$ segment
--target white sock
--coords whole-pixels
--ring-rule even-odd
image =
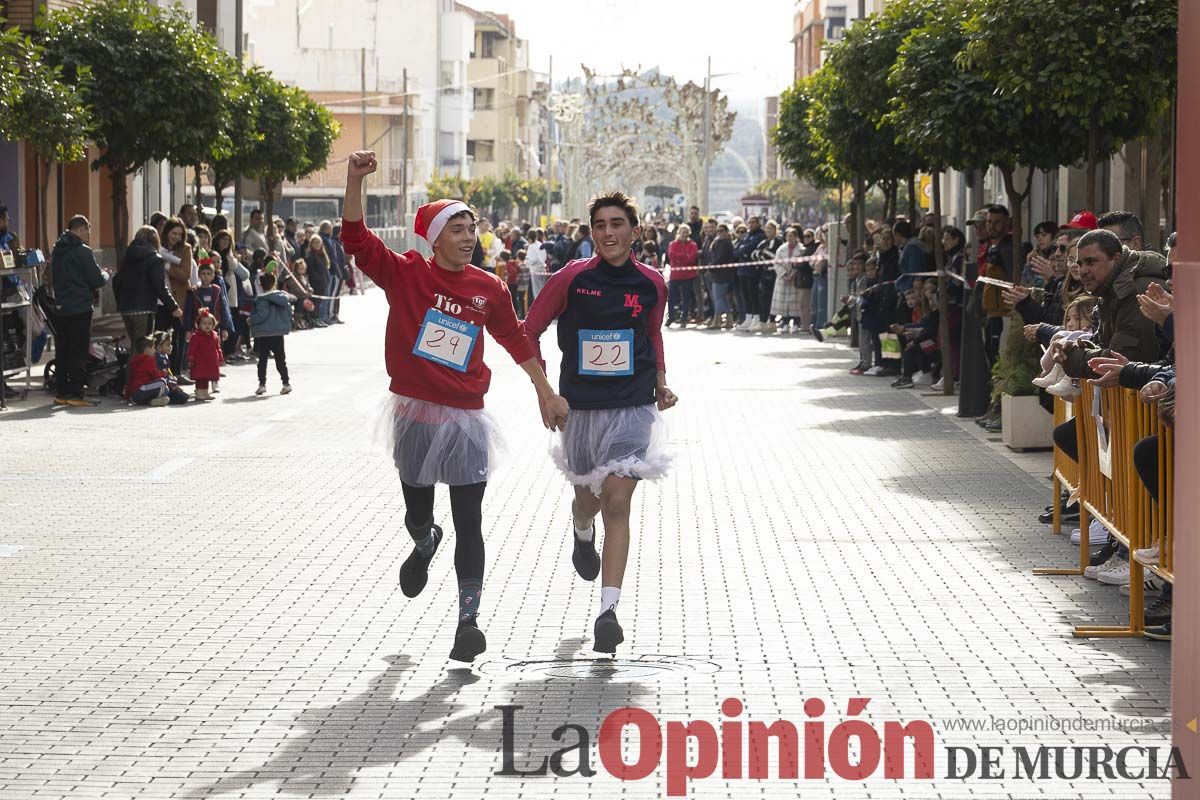
[[[588,528],[581,528],[577,520],[573,520],[574,535],[581,541],[586,542],[591,542],[594,538],[594,520],[588,522]]]
[[[620,587],[603,586],[601,591],[600,612],[602,614],[611,608],[615,608],[619,601],[621,591]]]

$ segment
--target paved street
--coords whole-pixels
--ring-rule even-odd
[[[378,293],[343,301],[346,326],[288,336],[294,394],[282,398],[272,366],[267,397],[255,399],[253,366],[230,367],[216,403],[133,410],[111,400],[95,410],[22,406],[0,418],[0,797],[294,797],[411,798],[667,796],[666,760],[642,780],[620,782],[602,767],[595,742],[603,717],[622,706],[641,706],[660,721],[706,720],[719,728],[726,696],[743,701],[742,720],[806,722],[805,699],[821,698],[827,739],[855,697],[871,699],[862,717],[882,734],[885,721],[929,721],[937,740],[934,780],[888,780],[881,767],[866,781],[779,779],[773,755],[770,780],[696,779],[687,785],[688,797],[724,797],[1169,797],[1165,781],[1014,779],[1010,748],[1001,780],[946,780],[947,746],[1167,745],[1164,731],[949,731],[947,721],[1068,719],[1164,721],[1170,696],[1169,646],[1144,640],[1074,640],[1074,623],[1116,624],[1127,605],[1115,589],[1078,578],[1034,577],[1034,566],[1069,565],[1076,551],[1032,519],[1049,498],[1048,484],[909,392],[891,391],[886,380],[850,377],[848,350],[803,339],[671,330],[666,335],[670,383],[682,401],[669,415],[680,460],[668,480],[640,488],[635,503],[635,542],[619,612],[627,637],[615,664],[594,661],[589,642],[599,587],[577,579],[568,556],[569,493],[549,460],[527,379],[493,341],[487,355],[496,375],[487,402],[509,435],[510,457],[484,502],[488,565],[482,600],[489,650],[472,670],[448,668],[456,605],[451,548],[437,554],[426,592],[410,601],[397,588],[397,568],[409,551],[397,476],[371,428],[388,383],[382,367],[383,297]],[[586,729],[594,778],[503,775],[501,705],[515,705],[514,766],[529,771],[577,736],[550,736],[564,722]],[[436,515],[450,533],[448,497],[440,491]]]

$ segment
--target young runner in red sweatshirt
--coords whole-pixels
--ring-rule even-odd
[[[574,488],[574,531],[572,560],[580,577],[593,581],[602,568],[594,543],[594,517],[603,513],[605,533],[600,611],[594,626],[594,651],[612,653],[624,637],[616,614],[630,543],[630,505],[638,480],[664,476],[670,462],[661,412],[675,405],[678,399],[667,386],[661,333],[668,289],[660,273],[632,258],[631,247],[639,233],[638,205],[622,192],[612,192],[593,199],[589,211],[597,255],[572,262],[551,277],[526,316],[526,332],[536,348],[539,336],[557,319],[557,336],[562,355],[559,389],[572,408],[554,458]]]
[[[469,265],[477,237],[474,213],[460,201],[440,200],[419,208],[414,228],[434,249],[432,262],[414,250],[397,255],[364,226],[361,189],[364,178],[378,167],[373,151],[357,151],[349,157],[341,241],[360,269],[385,291],[390,307],[385,336],[385,363],[391,380],[393,457],[401,479],[406,508],[405,522],[415,548],[400,570],[401,589],[407,597],[415,597],[426,585],[429,565],[444,534],[433,520],[434,484],[448,484],[456,535],[455,566],[459,589],[459,617],[451,659],[469,662],[485,650],[486,640],[477,623],[484,564],[481,505],[489,473],[489,451],[496,437],[495,423],[482,410],[492,374],[483,361],[485,327],[532,379],[545,427],[555,431],[566,423],[568,403],[553,391],[518,320],[506,285],[495,275]]]

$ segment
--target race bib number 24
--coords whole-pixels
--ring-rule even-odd
[[[579,375],[612,377],[633,375],[633,329],[623,330],[579,330]]]
[[[430,308],[425,317],[413,351],[414,355],[461,372],[466,372],[472,352],[480,332],[479,327]]]

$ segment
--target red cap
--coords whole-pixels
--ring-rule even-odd
[[[1078,213],[1063,227],[1067,228],[1093,230],[1097,229],[1097,217],[1091,211],[1082,211]]]
[[[445,199],[432,202],[422,206],[418,209],[414,223],[414,231],[425,239],[432,247],[448,220],[453,216],[464,211],[470,211],[469,207],[460,200]]]

